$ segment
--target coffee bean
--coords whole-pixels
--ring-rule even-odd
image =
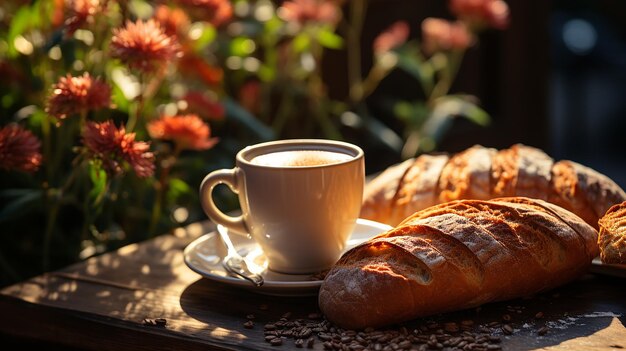
[[[254,320],[256,318],[254,314],[248,314],[247,316],[246,314],[246,319],[250,320]]]
[[[247,321],[243,323],[244,328],[248,329],[252,329],[254,326],[254,322],[250,320]]]
[[[266,335],[268,336],[264,336],[266,337],[264,338],[266,342],[269,342],[277,337],[276,335]]]
[[[545,326],[544,326],[540,328],[537,332],[538,335],[542,336],[548,333],[549,329]]]
[[[456,324],[458,323],[450,322],[444,324],[444,330],[448,332],[454,333],[459,331],[459,326]]]
[[[309,348],[313,348],[315,342],[314,338],[308,338],[306,344],[308,349]]]
[[[281,318],[287,319],[291,318],[292,313],[291,312],[287,312],[283,314]]]
[[[537,312],[535,315],[535,318],[538,319],[542,319],[544,317],[544,313],[540,311],[541,312]]]
[[[297,348],[302,348],[304,345],[304,340],[302,339],[297,339],[294,343]]]
[[[502,328],[502,330],[505,334],[509,335],[513,334],[513,329],[509,324],[505,324]]]
[[[486,346],[487,350],[500,350],[502,349],[501,345],[494,344],[490,344]]]
[[[273,330],[277,329],[276,325],[274,324],[266,324],[264,327],[265,330]]]
[[[151,326],[155,326],[157,325],[154,319],[148,318],[144,318],[142,322],[144,325]]]
[[[278,346],[282,345],[283,341],[282,338],[278,337],[271,340],[270,339],[270,344],[273,346]]]
[[[503,320],[506,321],[511,321],[512,318],[511,317],[509,314],[504,314],[502,317]]]

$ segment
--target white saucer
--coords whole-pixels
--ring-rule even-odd
[[[322,280],[316,280],[310,275],[281,274],[267,269],[267,261],[259,246],[250,238],[236,234],[229,235],[230,238],[237,250],[242,256],[246,256],[258,265],[259,274],[263,276],[264,284],[258,288],[248,281],[229,275],[222,266],[221,261],[226,254],[226,249],[217,232],[212,232],[198,238],[187,246],[184,251],[184,260],[189,268],[207,279],[245,288],[264,294],[285,296],[308,295],[316,295],[321,284]],[[346,251],[374,236],[390,229],[389,225],[363,219],[358,219],[355,228],[348,241]],[[218,226],[218,230],[229,231],[225,227]]]

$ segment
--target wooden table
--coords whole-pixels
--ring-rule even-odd
[[[283,346],[272,346],[263,340],[263,324],[279,319],[282,314],[290,311],[295,319],[317,310],[316,297],[274,297],[261,295],[202,279],[183,264],[182,250],[189,242],[212,229],[209,223],[194,225],[143,243],[127,246],[115,252],[98,256],[56,272],[49,273],[0,290],[0,334],[14,338],[38,340],[81,349],[114,350],[200,350],[215,349],[262,350],[295,349],[293,341],[288,339]],[[478,324],[501,319],[502,314],[510,314],[514,335],[502,335],[502,348],[514,350],[539,349],[562,350],[616,350],[626,348],[626,279],[589,274],[576,282],[536,297],[487,305],[478,310],[464,311],[430,318],[437,321],[472,319]],[[143,318],[167,318],[166,327],[144,326]],[[255,328],[247,329],[242,326],[248,314],[256,315]],[[551,326],[547,335],[539,337],[536,330],[545,324]],[[510,306],[520,306],[520,313],[509,311]],[[537,312],[543,312],[545,317],[539,320],[534,317]],[[321,350],[323,345],[317,340],[314,349]]]

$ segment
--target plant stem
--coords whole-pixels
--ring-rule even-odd
[[[432,90],[428,98],[428,104],[431,105],[437,99],[443,96],[447,95],[454,81],[459,70],[462,59],[464,54],[464,50],[460,50],[451,52],[448,56],[448,62],[447,69],[442,73],[441,78],[435,85]]]
[[[350,14],[351,20],[348,26],[347,37],[348,74],[349,86],[349,95],[350,101],[355,104],[363,100],[361,69],[361,35],[368,3],[367,0],[352,0],[350,3]]]
[[[44,272],[48,270],[50,261],[49,254],[50,256],[50,249],[51,241],[54,230],[59,209],[60,205],[60,199],[55,195],[56,199],[53,199],[52,207],[49,212],[47,218],[46,228],[44,236],[43,251],[43,261],[42,263]],[[48,193],[48,201],[50,196]]]
[[[181,151],[177,144],[175,150],[172,156],[167,160],[161,162],[162,166],[162,170],[158,181],[156,185],[155,203],[152,210],[151,219],[149,227],[149,235],[152,236],[156,235],[156,231],[158,222],[160,217],[163,205],[163,198],[167,190],[169,179],[169,174],[171,169],[176,162]]]

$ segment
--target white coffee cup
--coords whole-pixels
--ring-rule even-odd
[[[340,256],[354,227],[360,211],[364,184],[364,153],[359,147],[345,142],[311,139],[297,139],[269,142],[247,147],[236,154],[236,168],[217,170],[207,175],[201,184],[200,191],[201,204],[205,212],[215,223],[223,225],[233,232],[249,233],[260,246],[268,258],[269,268],[278,272],[299,274],[318,272],[332,266]],[[243,214],[238,217],[228,216],[218,209],[212,199],[212,189],[219,184],[226,184],[238,195]]]

